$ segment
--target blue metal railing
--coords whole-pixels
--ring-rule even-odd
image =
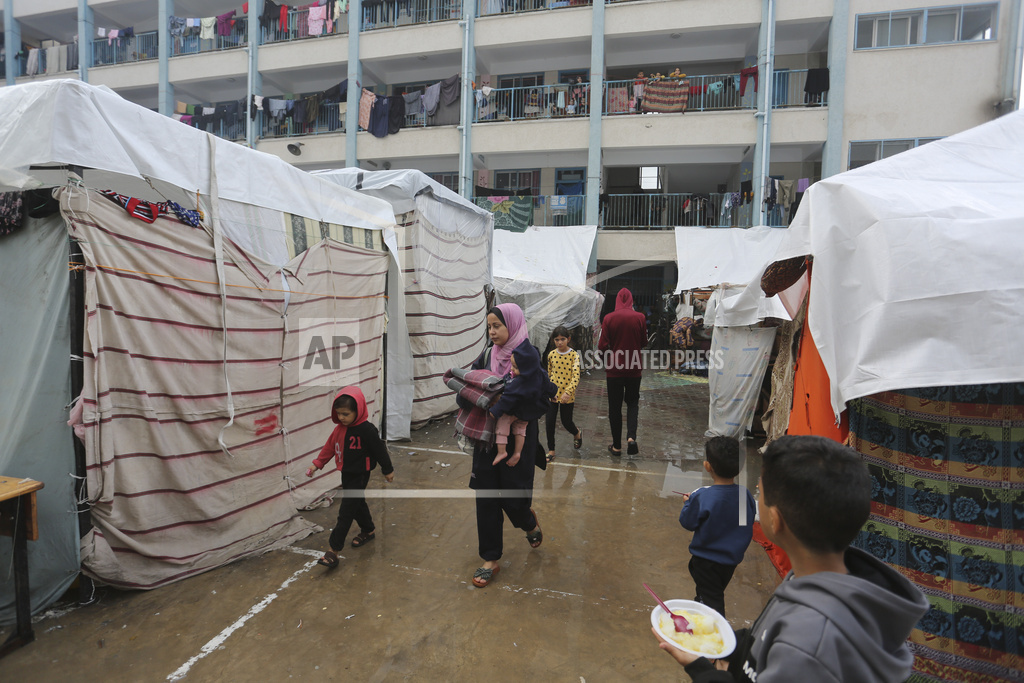
[[[363,31],[401,26],[461,19],[461,0],[384,0],[380,2],[363,2],[362,7],[361,27]]]
[[[577,117],[589,115],[590,85],[585,84],[572,84],[542,85],[494,89],[480,101],[475,102],[474,122],[527,120],[531,119]]]
[[[288,11],[287,22],[283,25],[279,18],[270,20],[269,25],[262,28],[263,42],[267,43],[280,42],[310,38],[329,36],[348,33],[348,13],[336,17],[333,21],[326,21],[322,24],[315,21],[311,25],[309,21],[309,9],[293,9]]]
[[[51,48],[39,48],[36,52],[36,57],[32,73],[28,74],[29,58],[28,50],[17,55],[15,61],[15,72],[16,76],[63,73],[69,71],[75,71],[77,67],[68,69],[68,50],[74,50],[75,53],[70,63],[77,64],[77,44],[62,44],[56,47],[63,53],[56,57]],[[0,78],[4,77],[0,68]]]
[[[154,59],[158,59],[158,31],[149,31],[151,32],[140,33],[131,38],[101,38],[93,40],[93,66],[126,63]]]
[[[485,16],[501,14],[513,14],[569,7],[584,7],[593,5],[591,0],[478,0],[478,16]]]
[[[611,229],[619,228],[636,229],[670,229],[676,226],[723,227],[750,227],[753,223],[753,202],[743,203],[741,192],[700,194],[693,193],[649,194],[610,194],[603,210],[603,227]]]
[[[248,41],[248,21],[245,15],[236,18],[225,36],[218,34],[213,38],[205,39],[194,33],[188,35],[172,37],[172,56],[224,50],[245,46]]]

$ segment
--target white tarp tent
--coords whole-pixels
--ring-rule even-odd
[[[1024,111],[1017,111],[978,127],[816,183],[808,191],[773,261],[807,254],[814,256],[807,321],[832,385],[832,405],[837,415],[850,399],[901,388],[1024,381],[1024,361],[1018,344],[1024,336],[1024,268],[1021,263],[1024,241]]]
[[[442,382],[443,373],[453,367],[467,368],[476,359],[486,342],[485,317],[485,287],[491,283],[491,240],[494,216],[416,170],[399,170],[368,172],[356,168],[314,172],[316,176],[390,203],[397,218],[397,263],[389,274],[389,292],[404,291],[404,297],[389,296],[388,305],[386,438],[409,439],[411,429],[457,409],[454,394]]]
[[[58,599],[82,567],[88,574],[114,586],[153,588],[302,537],[316,528],[295,512],[337,486],[336,475],[307,480],[300,475],[330,432],[329,401],[338,385],[360,383],[376,416],[380,411],[384,286],[389,258],[383,245],[395,246],[391,205],[307,175],[281,160],[208,135],[121,99],[113,92],[76,81],[55,80],[0,89],[0,192],[57,186],[61,212],[44,219],[29,219],[18,232],[0,239],[0,277],[5,286],[4,317],[19,324],[0,326],[3,388],[8,399],[0,403],[0,473],[44,481],[38,500],[40,540],[29,544],[33,612]],[[82,363],[85,497],[78,503],[90,511],[91,531],[79,542],[73,478],[78,475],[67,409],[76,362]],[[204,213],[198,228],[176,220],[173,214],[144,223],[95,191],[103,188],[155,202],[169,200]],[[306,342],[316,336],[349,338],[358,362],[330,364],[335,347],[310,354]],[[68,294],[68,236],[80,246],[84,264],[75,277],[84,283],[84,302]],[[0,582],[0,621],[13,615],[11,584]],[[69,317],[85,317],[84,337],[72,340]],[[82,341],[83,358],[67,360],[73,341]],[[0,566],[9,564],[9,547],[0,546]]]
[[[760,288],[761,276],[771,261],[785,234],[785,230],[763,226],[747,229],[676,227],[678,275],[677,292],[704,287],[716,287],[709,300],[704,321],[706,326],[714,327],[709,363],[709,436],[724,435],[742,438],[751,426],[762,382],[769,360],[776,332],[775,328],[758,328],[757,323],[770,317],[788,320],[790,316],[776,298],[766,298]]]
[[[531,342],[543,351],[555,326],[594,328],[598,322],[603,296],[587,286],[587,269],[597,230],[597,226],[532,226],[522,233],[503,230],[494,230],[494,285],[498,303],[511,302],[523,308],[529,327]]]

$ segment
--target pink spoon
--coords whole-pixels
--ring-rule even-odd
[[[672,619],[676,632],[688,633],[692,634],[693,632],[687,619],[683,616],[674,614],[646,583],[642,583],[643,587],[651,594],[662,608]]]

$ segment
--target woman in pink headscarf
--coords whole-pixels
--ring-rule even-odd
[[[473,584],[481,588],[487,586],[499,572],[499,561],[502,556],[504,515],[508,517],[514,526],[526,532],[527,540],[533,548],[540,547],[543,537],[537,517],[531,507],[535,461],[540,451],[537,419],[528,420],[524,445],[520,459],[511,467],[506,460],[494,464],[497,449],[494,444],[478,443],[474,449],[470,488],[479,492],[476,501],[479,553],[484,562],[474,575]],[[517,365],[541,366],[539,352],[529,341],[527,324],[522,310],[516,304],[502,304],[491,309],[487,316],[487,331],[491,344],[473,364],[472,369],[489,369],[495,375],[504,376],[509,373],[514,352]]]

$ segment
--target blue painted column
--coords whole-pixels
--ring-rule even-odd
[[[262,120],[259,114],[255,120],[250,117],[249,112],[253,96],[262,95],[262,77],[258,68],[258,51],[262,41],[262,32],[259,23],[259,18],[263,10],[263,0],[249,0],[248,22],[247,51],[248,63],[247,77],[246,120],[246,140],[249,147],[254,149],[256,139],[261,136],[258,126]]]
[[[763,0],[761,25],[759,29],[757,115],[759,123],[752,170],[753,197],[754,203],[752,214],[752,225],[767,225],[767,212],[764,202],[765,181],[769,174],[770,160],[771,123],[774,50],[774,31],[775,15],[774,0]]]
[[[843,172],[845,151],[843,118],[844,110],[845,73],[849,41],[849,0],[833,0],[834,12],[830,27],[829,38],[828,61],[830,88],[828,94],[827,135],[823,153],[821,177],[825,178]]]
[[[21,45],[20,23],[14,17],[13,0],[4,0],[5,38],[5,65],[6,70],[5,79],[7,85],[14,85],[19,71],[19,66],[16,60],[16,55],[20,51]]]
[[[78,73],[81,81],[88,82],[89,69],[92,65],[93,53],[92,47],[95,34],[93,9],[88,5],[88,0],[78,0],[78,38],[79,66]]]
[[[463,29],[462,76],[460,126],[460,157],[459,194],[467,199],[472,198],[474,191],[474,170],[472,150],[472,129],[475,116],[475,98],[473,86],[476,75],[476,61],[474,28],[475,22],[476,0],[463,0],[462,7],[463,19],[459,22]]]
[[[158,108],[160,114],[168,116],[174,113],[175,103],[173,86],[169,80],[169,59],[171,55],[172,47],[168,21],[174,12],[174,0],[158,0],[158,25],[157,30],[158,38]]]
[[[604,97],[605,39],[605,0],[594,0],[592,8],[592,29],[589,106],[589,127],[585,219],[586,225],[600,225],[600,200],[602,172],[602,133]],[[596,234],[588,265],[588,272],[597,272],[597,238]]]
[[[360,36],[362,9],[361,0],[351,0],[349,5],[348,28],[349,32],[348,43],[348,89],[346,121],[346,167],[358,167],[357,147],[359,103],[362,90],[361,78],[362,74],[360,56]]]

